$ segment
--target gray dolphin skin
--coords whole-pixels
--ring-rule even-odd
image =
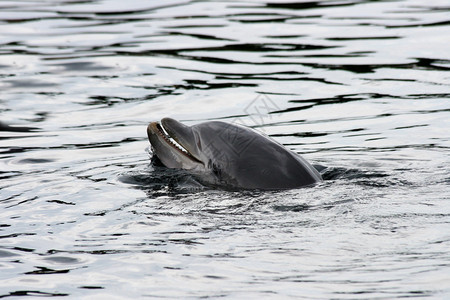
[[[166,167],[190,170],[211,184],[237,189],[253,189],[270,190],[299,188],[312,185],[323,180],[317,170],[299,155],[287,149],[282,145],[267,137],[249,128],[243,126],[217,121],[206,122],[191,126],[187,126],[171,118],[164,118],[159,122],[153,122],[148,125],[147,132],[153,153]]]

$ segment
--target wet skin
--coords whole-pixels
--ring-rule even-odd
[[[147,131],[153,152],[166,167],[190,170],[208,183],[235,189],[255,189],[270,190],[298,188],[312,185],[322,181],[320,174],[305,159],[268,137],[257,132],[252,129],[238,125],[215,121],[201,123],[193,126],[187,126],[171,118],[164,118],[159,122],[153,122],[148,125]]]

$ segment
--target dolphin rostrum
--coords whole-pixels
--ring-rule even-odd
[[[211,184],[237,189],[255,189],[270,190],[298,188],[311,185],[322,181],[321,174],[303,158],[270,138],[251,129],[243,126],[217,121],[206,122],[191,126],[187,126],[171,118],[164,118],[159,122],[153,122],[148,125],[147,131],[154,155],[168,168],[176,168],[190,170]]]

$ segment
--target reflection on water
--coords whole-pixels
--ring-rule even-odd
[[[164,1],[66,1],[1,1],[0,10],[0,297],[18,296],[125,297],[220,297],[345,298],[448,297],[450,231],[448,186],[449,100],[448,1],[440,0],[425,3],[419,0],[383,1]],[[149,122],[169,115],[190,125],[207,120],[222,120],[243,124],[264,132],[319,166],[325,182],[312,188],[279,192],[223,191],[206,188],[188,174],[150,164],[145,128]]]

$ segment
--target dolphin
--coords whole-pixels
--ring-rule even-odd
[[[171,118],[164,118],[159,122],[153,122],[148,125],[147,132],[153,153],[165,167],[189,170],[198,175],[208,183],[213,185],[236,189],[276,190],[298,188],[312,185],[322,181],[321,174],[303,158],[272,139],[250,128],[239,125],[218,121],[210,121],[191,126],[187,126]]]

